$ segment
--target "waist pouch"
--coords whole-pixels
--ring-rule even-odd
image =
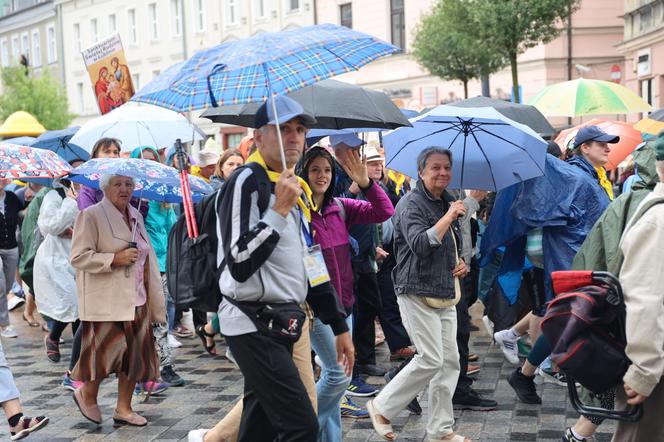
[[[252,320],[259,333],[283,343],[291,345],[295,343],[300,337],[302,333],[302,328],[306,319],[305,313],[296,302],[278,303],[267,303],[251,301],[237,301],[228,297],[224,298],[237,307]]]

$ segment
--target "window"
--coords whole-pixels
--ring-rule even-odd
[[[8,42],[6,38],[3,38],[0,42],[0,65],[3,67],[9,66],[9,49]]]
[[[13,37],[12,35],[12,48],[13,62],[18,63],[20,59],[20,54],[19,37],[18,35],[14,35]]]
[[[29,34],[26,32],[21,34],[21,54],[25,55],[29,57],[30,53]]]
[[[348,28],[352,28],[352,3],[347,3],[339,6],[340,12],[340,24]]]
[[[257,19],[262,19],[266,17],[265,4],[265,0],[254,0],[254,17]]]
[[[132,82],[135,89],[137,92],[140,88],[140,81],[139,83],[140,78],[138,73],[136,73],[131,75],[132,78]]]
[[[391,29],[391,43],[396,46],[405,49],[405,30],[404,7],[404,0],[390,0]]]
[[[82,49],[81,46],[81,37],[80,24],[76,22],[73,26],[74,34],[74,47],[75,51],[80,53]]]
[[[32,53],[33,59],[32,64],[35,68],[41,66],[42,62],[41,50],[40,39],[40,33],[38,29],[33,29],[31,39],[32,37]]]
[[[91,44],[97,43],[98,39],[98,31],[97,20],[98,19],[94,18],[90,20],[90,28]]]
[[[236,0],[227,0],[227,25],[236,25],[237,23],[237,7]]]
[[[205,31],[205,17],[204,0],[196,0],[196,14],[195,18],[196,22],[196,29],[199,33]]]
[[[173,37],[180,37],[182,34],[182,21],[181,0],[171,0],[171,33]]]
[[[148,27],[150,31],[150,36],[152,40],[156,40],[159,38],[158,31],[157,11],[157,7],[156,3],[152,3],[148,5]]]
[[[55,28],[52,24],[47,27],[47,60],[48,64],[57,62],[57,54],[56,39]]]
[[[651,78],[646,80],[640,80],[641,98],[646,102],[651,105],[653,104],[653,82]]]
[[[78,108],[78,112],[83,114],[84,110],[84,85],[82,82],[78,82],[80,83],[77,83],[77,92]]]
[[[299,0],[286,0],[287,4],[287,11],[290,12],[294,12],[299,10]]]
[[[651,7],[647,7],[640,12],[640,24],[639,29],[640,33],[643,33],[650,29],[652,25],[652,18],[653,16]]]
[[[108,17],[108,22],[109,34],[115,34],[117,31],[117,25],[116,14],[110,14]]]
[[[135,9],[129,9],[128,12],[128,24],[130,39],[130,43],[135,44],[137,44],[137,37],[136,18]]]

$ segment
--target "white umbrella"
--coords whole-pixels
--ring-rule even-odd
[[[157,106],[130,102],[104,115],[85,123],[69,142],[82,147],[90,153],[98,139],[105,137],[118,138],[122,143],[121,149],[126,152],[140,146],[150,146],[157,149],[172,146],[176,139],[181,139],[183,143],[204,139],[204,134],[198,127],[191,123],[182,115],[176,112]]]

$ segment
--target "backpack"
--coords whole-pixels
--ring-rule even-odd
[[[556,296],[549,304],[541,326],[542,332],[552,349],[551,358],[566,374],[594,393],[601,393],[621,383],[623,376],[631,363],[625,352],[626,341],[625,332],[625,307],[623,293],[618,278],[609,272],[583,271],[560,271],[552,273],[553,290]],[[625,232],[648,210],[655,205],[664,202],[664,199],[655,199],[645,204],[634,216],[627,225]]]
[[[203,198],[194,208],[194,215],[199,228],[199,236],[193,239],[188,237],[185,215],[181,215],[169,234],[166,269],[168,290],[176,307],[193,308],[201,311],[216,312],[222,297],[219,287],[219,279],[225,264],[217,265],[218,240],[217,235],[217,209],[226,187],[226,185]],[[250,168],[258,181],[258,205],[261,216],[268,209],[271,193],[271,184],[264,168],[257,163],[249,163],[236,170]]]

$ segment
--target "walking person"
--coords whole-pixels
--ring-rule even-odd
[[[426,430],[429,440],[466,442],[470,439],[455,434],[453,429],[454,419],[452,399],[459,373],[459,357],[456,340],[456,311],[454,306],[461,296],[459,279],[467,274],[467,266],[458,258],[461,248],[461,239],[457,218],[466,214],[463,202],[453,200],[446,190],[451,178],[452,159],[450,150],[430,146],[419,154],[417,160],[419,178],[415,189],[401,199],[397,206],[394,218],[395,234],[394,245],[397,257],[397,264],[394,271],[395,288],[403,322],[418,352],[413,358],[382,390],[375,399],[368,401],[367,406],[375,431],[386,440],[393,441],[397,437],[390,423],[424,387],[428,385],[429,406]]]
[[[114,373],[118,376],[118,397],[113,417],[115,423],[121,425],[146,426],[147,420],[133,411],[131,401],[136,382],[146,382],[159,377],[159,361],[155,351],[151,323],[166,321],[164,298],[158,264],[140,213],[129,204],[135,185],[131,177],[105,175],[100,178],[100,186],[105,194],[102,201],[80,212],[75,223],[72,243],[71,262],[77,271],[78,305],[82,331],[81,354],[71,376],[85,382],[74,394],[74,399],[83,417],[100,425],[102,417],[97,398],[101,381]],[[134,226],[136,235],[132,237]]]
[[[0,263],[1,267],[0,276],[0,335],[4,338],[15,338],[19,335],[11,325],[9,316],[7,294],[11,288],[14,281],[19,259],[19,252],[16,234],[19,223],[19,212],[24,209],[21,203],[17,196],[13,193],[5,190],[5,186],[9,184],[11,180],[2,178],[0,180]]]

